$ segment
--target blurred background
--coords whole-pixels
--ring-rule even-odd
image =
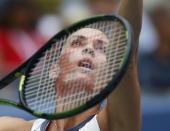
[[[119,0],[44,0],[0,0],[0,78],[1,78],[10,72],[27,59],[47,41],[55,34],[65,27],[75,22],[85,18],[99,14],[108,13],[106,14],[116,13],[119,6]],[[142,114],[142,131],[170,131],[170,24],[170,4],[169,0],[144,0],[143,24],[140,39],[138,66],[138,73],[141,86],[142,96],[141,102]],[[0,116],[17,116],[28,120],[36,118],[35,117],[23,111],[7,106],[0,106]],[[17,90],[18,86],[18,80],[0,91],[0,98],[14,99],[17,103],[18,99],[18,94]]]

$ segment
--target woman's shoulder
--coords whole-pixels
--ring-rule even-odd
[[[34,122],[34,120],[28,121],[21,118],[13,117],[8,117],[4,116],[6,117],[0,117],[0,131],[2,130],[5,131],[12,131],[10,130],[15,131],[30,131]]]

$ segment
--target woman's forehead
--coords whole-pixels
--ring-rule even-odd
[[[101,31],[96,29],[90,28],[84,28],[82,29],[81,29],[77,31],[70,36],[70,39],[72,37],[79,36],[83,36],[89,38],[90,37],[91,38],[95,38],[106,39],[107,41],[107,38],[105,34]]]

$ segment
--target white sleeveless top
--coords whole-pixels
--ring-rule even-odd
[[[100,131],[100,130],[97,119],[96,120],[96,116],[97,115],[93,116],[93,118],[86,122],[86,120],[83,122],[81,123],[85,124],[81,127],[80,128],[78,127],[79,125],[68,130],[69,131]],[[49,123],[49,121],[44,119],[39,119],[35,120],[35,121],[32,127],[31,131],[45,131]]]

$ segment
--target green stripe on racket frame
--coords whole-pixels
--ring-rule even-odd
[[[5,104],[17,107],[26,111],[38,117],[49,119],[58,119],[73,116],[82,112],[98,104],[103,100],[115,89],[122,78],[128,67],[129,61],[131,54],[131,45],[133,38],[132,30],[130,24],[122,17],[115,15],[100,15],[80,21],[69,27],[61,31],[51,39],[25,64],[26,68],[24,70],[19,89],[20,103],[14,103],[1,99],[0,104]]]

